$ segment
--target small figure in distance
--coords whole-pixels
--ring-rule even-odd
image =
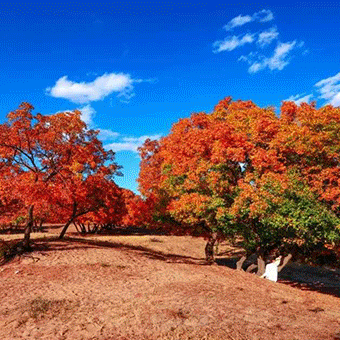
[[[264,278],[265,278],[272,281],[277,282],[278,276],[278,268],[280,264],[282,256],[279,256],[266,265],[264,274],[259,277]]]

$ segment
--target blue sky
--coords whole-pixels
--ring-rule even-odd
[[[46,114],[67,110],[80,109],[83,113],[83,118],[91,128],[101,129],[100,137],[106,147],[116,151],[116,161],[123,166],[123,177],[116,180],[119,185],[136,191],[139,161],[136,149],[147,137],[156,138],[168,134],[172,124],[194,112],[211,111],[216,103],[228,95],[235,99],[252,100],[258,105],[279,107],[282,100],[290,99],[298,102],[316,100],[319,106],[329,103],[340,107],[340,4],[335,1],[286,3],[279,5],[274,2],[228,4],[220,2],[154,2],[144,1],[119,3],[16,3],[0,4],[0,121],[4,122],[9,111],[16,109],[21,102],[26,101],[34,105],[37,111]]]

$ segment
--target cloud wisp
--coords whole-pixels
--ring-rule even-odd
[[[285,42],[279,41],[279,33],[275,25],[255,33],[247,32],[243,34],[228,36],[223,40],[218,40],[213,43],[213,53],[229,52],[241,47],[252,46],[252,51],[247,54],[249,55],[241,55],[237,60],[249,63],[248,72],[252,74],[256,73],[265,69],[281,71],[290,63],[294,51],[303,46],[304,43],[296,40]],[[239,15],[228,22],[224,27],[228,32],[238,27],[241,27],[251,22],[264,23],[270,22],[275,19],[273,14],[270,10],[264,9],[251,15]],[[276,41],[276,45],[273,50],[272,43]]]
[[[327,103],[332,105],[335,106],[340,106],[340,72],[334,76],[324,79],[316,83],[315,86],[320,94],[319,98],[325,99]]]
[[[82,107],[76,109],[81,112],[81,119],[85,122],[87,126],[91,128],[93,125],[94,127],[94,119],[96,112],[93,107],[89,104],[86,105]]]
[[[104,148],[115,152],[126,151],[137,153],[137,149],[144,143],[146,139],[157,139],[161,138],[161,134],[149,135],[145,135],[137,137],[125,136],[119,133],[109,129],[105,129],[97,128],[94,122],[94,118],[96,114],[95,109],[89,104],[84,106],[76,109],[81,112],[81,118],[86,124],[89,129],[94,129],[99,131],[98,137],[104,144]]]
[[[277,39],[279,34],[276,27],[273,27],[269,29],[262,32],[258,35],[257,44],[262,48],[270,44],[276,39]]]
[[[284,101],[292,101],[299,105],[303,102],[309,103],[313,98],[323,100],[325,104],[329,104],[335,107],[340,107],[340,72],[335,75],[324,79],[317,82],[314,86],[316,92],[306,95],[305,93],[296,95],[295,96],[291,96]]]
[[[254,41],[254,35],[250,34],[246,34],[242,36],[232,36],[228,37],[221,41],[217,41],[213,44],[214,48],[215,48],[214,53],[218,53],[224,51],[231,51],[246,44],[251,43]]]
[[[94,129],[99,130],[98,138],[102,141],[112,140],[117,138],[121,135],[120,134],[109,129],[98,129],[94,121],[94,117],[96,116],[96,110],[89,104],[86,105],[75,109],[81,112],[81,118],[86,124],[88,129]]]
[[[251,22],[255,21],[260,22],[266,22],[270,21],[274,19],[274,17],[273,13],[269,10],[264,9],[258,12],[257,12],[250,16],[251,15],[239,15],[230,20],[224,27],[225,31],[230,31],[237,27],[239,27]]]
[[[302,103],[309,103],[311,100],[313,96],[313,94],[309,94],[307,95],[304,93],[300,94],[298,94],[294,96],[290,96],[290,97],[284,100],[285,101],[291,101],[295,103],[296,105],[300,105]]]
[[[152,135],[148,136],[146,135],[138,137],[122,137],[121,140],[104,145],[106,149],[109,149],[115,152],[124,151],[131,151],[137,153],[138,151],[137,152],[138,147],[142,146],[146,139],[150,139],[153,140],[161,138],[161,134],[155,134],[157,135]]]
[[[300,46],[294,39],[294,41],[283,43],[279,42],[276,47],[271,57],[267,57],[254,53],[252,53],[247,56],[242,56],[238,59],[246,62],[250,65],[248,69],[248,73],[256,73],[267,68],[271,70],[271,71],[276,70],[280,71],[284,69],[288,65],[290,61],[290,55],[293,50],[294,49]]]

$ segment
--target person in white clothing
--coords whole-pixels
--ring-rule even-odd
[[[261,278],[265,278],[272,281],[277,282],[278,276],[278,267],[281,261],[281,256],[279,256],[270,263],[266,265],[265,269],[265,273],[261,276]]]

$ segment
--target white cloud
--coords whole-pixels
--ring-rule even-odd
[[[119,137],[121,135],[117,132],[115,132],[109,129],[97,129],[94,120],[96,113],[95,109],[89,104],[88,105],[75,109],[81,112],[81,118],[86,124],[89,129],[95,129],[99,130],[98,138],[102,141],[113,140]]]
[[[214,52],[216,53],[224,51],[231,51],[246,44],[251,43],[254,41],[254,35],[250,34],[246,34],[241,37],[239,36],[232,36],[228,37],[222,41],[216,41],[213,45],[214,49],[215,48]]]
[[[256,73],[267,68],[271,70],[281,70],[290,63],[289,55],[294,48],[301,47],[302,45],[301,43],[297,44],[296,40],[291,42],[287,42],[285,43],[279,42],[274,51],[272,57],[267,57],[260,55],[256,53],[251,53],[247,56],[241,56],[238,61],[246,61],[250,66],[248,70],[249,73]]]
[[[146,135],[138,137],[123,137],[120,133],[113,131],[109,129],[99,129],[98,139],[105,143],[109,143],[104,147],[111,150],[115,152],[124,151],[128,151],[137,152],[137,148],[143,144],[147,138],[154,139],[159,139],[162,135],[154,135],[148,136]],[[97,129],[93,120],[96,112],[89,103],[88,105],[76,109],[82,113],[81,116],[82,120],[87,124],[88,128],[92,128]]]
[[[67,99],[75,103],[83,104],[104,99],[106,97],[115,92],[122,96],[127,95],[131,95],[133,88],[133,84],[135,80],[131,78],[129,74],[118,73],[120,74],[112,73],[106,73],[101,76],[97,77],[93,82],[75,82],[68,79],[68,76],[64,76],[57,80],[55,85],[46,89],[47,94],[57,98],[62,98]]]
[[[304,93],[293,96],[291,96],[284,101],[294,101],[298,105],[304,102],[309,103],[312,98],[316,98],[324,100],[326,104],[330,104],[336,107],[340,107],[340,71],[339,73],[331,77],[321,80],[313,86],[317,89],[312,93],[307,95]]]
[[[290,98],[283,100],[286,101],[292,101],[297,105],[299,105],[304,102],[308,104],[313,96],[313,94],[310,94],[306,95],[303,93],[304,94],[300,94],[293,96],[288,97]]]
[[[135,137],[125,137],[121,138],[121,141],[117,142],[115,142],[105,145],[105,148],[111,150],[115,152],[124,151],[128,151],[137,152],[138,147],[142,146],[146,139],[148,139],[148,138],[153,140],[158,139],[162,136],[158,134],[156,135],[147,136]]]
[[[285,66],[289,64],[289,62],[287,58],[290,52],[292,51],[296,44],[296,41],[291,41],[293,42],[279,43],[277,46],[272,57],[267,59],[267,66],[268,66],[270,70],[282,70]]]
[[[240,61],[244,61],[249,64],[248,71],[250,73],[256,73],[265,69],[281,71],[289,64],[293,55],[292,51],[302,47],[305,42],[295,40],[287,42],[282,42],[278,41],[279,33],[276,27],[274,26],[255,33],[248,32],[243,34],[230,36],[227,37],[223,40],[215,41],[213,44],[213,52],[217,53],[225,51],[232,51],[240,47],[256,42],[257,43],[252,45],[252,52],[247,56],[243,55],[237,59]],[[232,31],[235,27],[239,27],[251,22],[266,23],[274,20],[274,16],[271,10],[264,9],[251,15],[239,15],[228,22],[224,27],[228,31]],[[276,40],[277,42],[276,47],[269,52],[267,52],[270,44]],[[266,54],[260,54],[259,51],[266,52]],[[306,53],[306,49],[301,54]]]
[[[100,129],[99,132],[98,138],[103,141],[112,140],[117,138],[121,135],[117,132],[115,132],[109,129]]]
[[[253,20],[256,20],[263,23],[266,22],[272,21],[274,18],[274,17],[273,13],[269,10],[266,10],[264,9],[260,11],[253,14]]]
[[[265,46],[270,44],[273,40],[277,39],[277,38],[279,34],[276,28],[277,27],[273,27],[269,29],[260,33],[258,36],[257,43],[260,47],[265,47]]]
[[[332,99],[330,103],[332,105],[336,107],[338,107],[339,106],[340,108],[340,92],[338,92]]]
[[[256,73],[263,69],[265,67],[263,63],[255,62],[249,67],[249,70],[248,68],[249,73]]]
[[[254,20],[253,19],[252,16],[247,15],[245,16],[239,15],[228,22],[224,27],[227,31],[231,30],[235,27],[242,26],[245,24],[250,22]]]
[[[93,119],[94,119],[96,112],[93,107],[89,104],[87,105],[76,109],[81,112],[81,118],[86,124],[89,128],[93,127],[94,123]]]
[[[229,31],[235,28],[235,27],[239,27],[251,22],[255,21],[260,22],[266,22],[270,21],[274,19],[273,13],[269,10],[262,9],[261,11],[257,12],[250,16],[251,15],[244,15],[246,16],[239,15],[228,22],[224,27],[225,30]]]
[[[334,106],[340,106],[340,72],[334,76],[324,79],[315,84],[315,87],[317,87],[320,94],[322,94],[318,97],[326,100],[328,104],[330,104]]]

